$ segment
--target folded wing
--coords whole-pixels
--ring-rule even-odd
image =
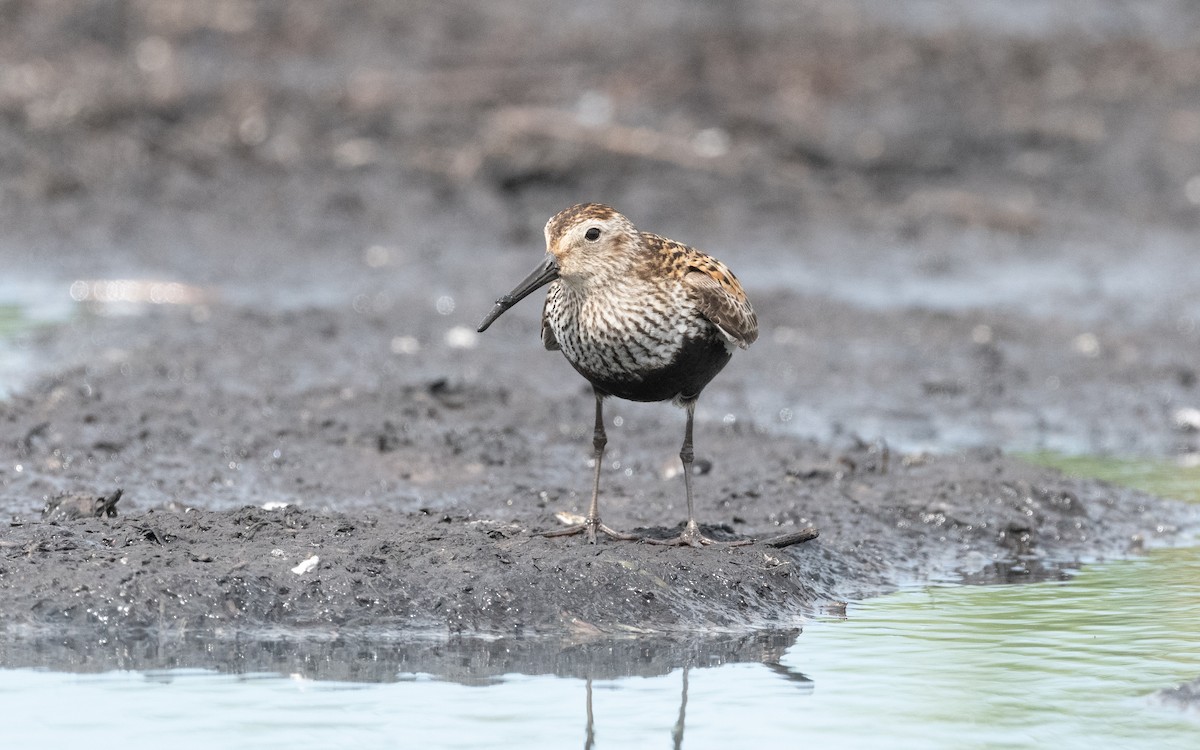
[[[727,340],[741,348],[746,348],[758,338],[758,325],[756,316],[738,280],[721,262],[707,256],[701,256],[699,262],[691,263],[683,278],[684,285],[702,315],[714,325]]]

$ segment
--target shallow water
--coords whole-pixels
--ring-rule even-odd
[[[0,398],[4,398],[17,390],[34,371],[36,363],[28,348],[21,340],[21,335],[38,327],[63,323],[69,319],[75,309],[64,285],[27,279],[17,280],[10,278],[0,281]]]
[[[647,675],[650,656],[622,641],[615,649],[594,644],[588,661],[566,668],[560,654],[555,677],[531,650],[527,669],[518,658],[490,677],[470,645],[448,643],[438,647],[447,676],[397,670],[374,682],[315,680],[300,674],[327,673],[328,665],[299,666],[296,674],[231,674],[187,668],[116,671],[86,674],[20,669],[0,670],[0,701],[5,707],[6,743],[13,747],[64,746],[104,739],[131,748],[158,747],[168,736],[173,747],[586,747],[590,731],[594,747],[730,747],[754,743],[809,744],[853,748],[1085,748],[1108,747],[1193,748],[1200,733],[1200,715],[1157,704],[1153,692],[1200,675],[1200,600],[1193,582],[1200,579],[1200,549],[1157,550],[1146,557],[1092,565],[1062,581],[988,587],[951,585],[917,588],[850,606],[845,618],[813,621],[778,658],[764,645],[767,662],[710,665],[694,651],[666,673]]]
[[[1093,478],[1137,488],[1157,495],[1200,503],[1200,468],[1192,454],[1176,460],[1132,459],[1083,455],[1067,455],[1049,452],[1023,454],[1025,459],[1038,464],[1057,468],[1070,475]]]
[[[23,308],[17,305],[0,303],[0,398],[10,395],[27,375],[31,368],[32,362],[27,351],[14,340],[15,335],[30,325],[25,317]]]

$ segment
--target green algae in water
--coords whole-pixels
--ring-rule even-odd
[[[45,289],[37,285],[30,286],[22,285],[19,303],[12,297],[0,297],[0,324],[0,399],[5,398],[33,372],[37,363],[29,346],[31,335],[68,321],[77,309],[66,295],[61,295],[64,302],[54,295],[52,287]]]
[[[0,304],[0,399],[5,398],[13,386],[16,374],[23,372],[25,363],[13,339],[17,334],[30,328],[31,324],[21,306],[10,304]]]
[[[1058,469],[1069,475],[1097,479],[1131,487],[1164,497],[1196,502],[1200,500],[1200,465],[1187,465],[1172,461],[1144,459],[1127,459],[1092,456],[1076,456],[1047,452],[1023,455],[1025,459],[1033,463]]]
[[[6,304],[0,304],[0,337],[7,337],[19,331],[29,327],[29,323],[24,316],[22,308],[16,305]]]
[[[860,712],[900,733],[895,747],[1130,747],[1191,748],[1200,728],[1195,718],[1155,703],[1154,692],[1200,676],[1200,548],[1156,550],[1141,558],[1086,566],[1068,581],[1002,586],[940,586],[883,597],[852,607],[848,621],[822,624],[805,633],[786,663],[810,676],[815,682],[811,719],[832,713],[845,720]],[[867,733],[851,727],[848,739],[869,745]]]

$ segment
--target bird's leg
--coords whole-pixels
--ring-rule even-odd
[[[595,399],[595,423],[593,437],[594,457],[595,467],[592,497],[588,514],[583,523],[577,524],[545,533],[547,537],[571,535],[584,532],[590,543],[596,544],[596,532],[599,531],[615,539],[624,540],[639,539],[635,535],[618,532],[600,521],[598,506],[598,499],[604,451],[607,443],[607,439],[603,420],[602,405],[603,396],[600,391],[594,389]]]
[[[603,401],[599,393],[595,391],[595,420],[593,437],[594,457],[594,473],[593,490],[587,520],[589,524],[588,535],[590,543],[595,543],[595,528],[599,523],[598,497],[599,493],[603,458],[607,442],[606,432],[603,419],[602,407]]]
[[[680,534],[679,542],[688,544],[695,547],[699,547],[710,541],[702,535],[695,520],[692,480],[692,474],[694,458],[693,443],[693,429],[695,405],[695,400],[689,400],[685,405],[687,415],[684,438],[680,453],[680,458],[682,463],[688,513],[688,519],[684,531]]]
[[[684,439],[679,456],[682,462],[688,510],[688,522],[679,536],[666,540],[646,539],[646,541],[656,544],[671,545],[687,545],[698,548],[706,545],[729,546],[739,546],[752,543],[754,540],[742,540],[731,542],[723,542],[712,539],[702,534],[695,519],[692,483],[692,470],[694,458],[693,443],[693,427],[696,398],[684,401],[687,416]]]

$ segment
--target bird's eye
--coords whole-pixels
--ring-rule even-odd
[[[593,241],[597,240],[601,233],[599,228],[595,227],[590,227],[585,233],[585,238],[589,241]]]

